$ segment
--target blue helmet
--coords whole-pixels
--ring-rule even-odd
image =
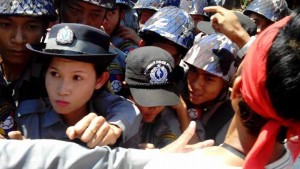
[[[114,5],[116,5],[116,1],[114,0],[80,0],[82,1],[96,5],[107,9],[113,9],[117,6]]]
[[[183,59],[183,61],[189,64],[222,78],[229,83],[236,70],[237,70],[237,66],[235,62],[237,55],[238,50],[238,46],[230,40],[224,35],[218,34],[213,34],[207,36],[203,38],[198,42],[191,48]]]
[[[138,0],[135,4],[133,8],[137,10],[143,9],[147,9],[157,11],[160,7],[160,0]]]
[[[208,17],[208,15],[203,11],[204,7],[208,6],[208,4],[207,0],[181,0],[180,4],[180,8],[181,8],[185,10],[190,14],[195,15],[200,15]]]
[[[289,15],[290,11],[287,4],[285,0],[253,0],[249,5],[244,12],[244,14],[249,16],[252,12],[259,14],[274,22],[278,21],[279,20],[288,15]]]
[[[44,17],[52,21],[56,20],[57,16],[54,5],[53,0],[1,0],[0,5],[0,16],[27,16],[40,17]]]
[[[146,37],[149,32],[153,32],[157,34],[162,37],[167,39],[184,48],[185,49],[189,49],[193,43],[194,37],[194,24],[193,20],[189,14],[184,10],[174,6],[169,6],[160,9],[146,22],[139,32],[139,34],[141,38]]]

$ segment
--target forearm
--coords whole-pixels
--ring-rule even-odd
[[[150,150],[144,151],[133,149],[125,149],[121,148],[111,149],[108,147],[97,147],[93,149],[89,149],[73,143],[48,139],[50,140],[27,140],[23,141],[9,140],[4,140],[0,142],[1,153],[0,156],[0,167],[3,168],[104,168],[128,169],[131,168],[142,168],[151,158],[160,152],[157,150]]]

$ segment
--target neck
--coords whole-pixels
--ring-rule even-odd
[[[2,63],[2,67],[3,71],[2,69],[5,78],[8,82],[12,82],[18,79],[21,75],[26,69],[27,65],[23,64],[11,64],[3,62]]]
[[[64,122],[67,126],[73,126],[78,122],[84,117],[88,114],[88,110],[87,105],[83,106],[81,107],[83,108],[80,108],[74,111],[67,114],[61,114],[62,117]]]
[[[257,138],[257,137],[250,134],[248,130],[242,123],[240,118],[236,115],[235,115],[231,123],[226,136],[224,142],[228,144],[247,155],[255,143]],[[272,153],[269,159],[267,164],[269,164],[277,160],[283,156],[286,150],[285,151],[284,145],[278,142],[276,142]]]

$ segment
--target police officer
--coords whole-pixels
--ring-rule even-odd
[[[28,67],[34,66],[32,63],[32,56],[26,48],[24,44],[28,43],[32,44],[39,43],[41,39],[45,34],[48,27],[49,22],[56,20],[56,15],[52,0],[39,1],[41,0],[4,0],[0,2],[0,31],[1,35],[0,40],[1,62],[1,89],[0,128],[0,134],[7,136],[8,132],[16,129],[14,121],[14,110],[15,102],[25,95],[19,91],[27,86],[28,86],[28,81],[31,74],[38,74],[38,70],[34,70],[31,72],[27,71]],[[37,94],[32,90],[27,92],[33,96]]]
[[[267,1],[253,0],[247,7],[244,12],[244,14],[250,17],[256,23],[257,27],[257,31],[258,35],[261,32],[270,25],[275,22],[278,21],[288,15],[289,15],[290,11],[287,4],[285,0],[271,0]]]

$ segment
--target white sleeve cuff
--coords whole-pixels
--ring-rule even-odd
[[[245,55],[247,53],[248,49],[254,41],[256,38],[256,36],[252,36],[246,44],[240,49],[239,49],[237,54],[240,59],[242,59]]]

